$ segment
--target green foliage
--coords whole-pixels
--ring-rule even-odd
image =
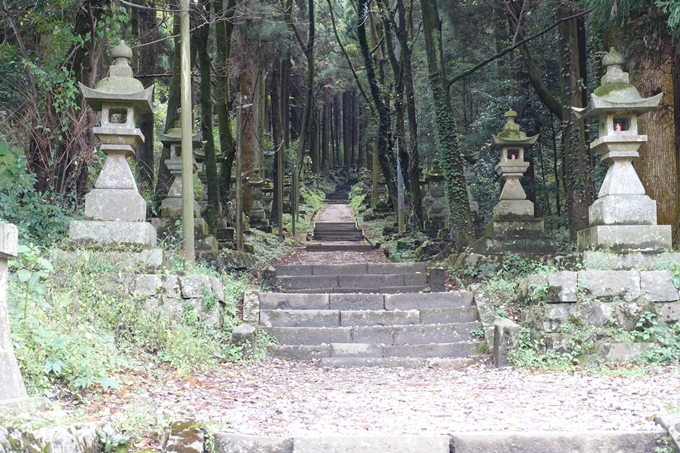
[[[510,354],[509,358],[515,367],[522,369],[529,369],[552,370],[567,371],[572,370],[577,362],[577,358],[572,353],[561,353],[553,351],[546,351],[544,340],[532,340],[530,330],[523,327],[520,331],[520,341],[518,350]]]
[[[64,197],[53,192],[39,193],[34,190],[35,176],[27,173],[25,157],[20,149],[8,147],[7,143],[0,140],[0,206],[2,206],[1,219],[6,222],[15,224],[19,229],[22,242],[38,244],[47,246],[67,236],[69,223],[73,216],[78,216],[73,200]]]
[[[123,432],[117,432],[110,424],[106,424],[101,430],[99,434],[104,453],[118,452],[127,451],[127,447],[124,451],[122,447],[126,446],[130,439],[130,435]]]

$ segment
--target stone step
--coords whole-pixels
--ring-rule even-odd
[[[371,343],[338,343],[311,345],[287,345],[277,344],[267,345],[269,356],[284,357],[295,360],[310,360],[322,358],[362,358],[366,359],[387,358],[416,358],[420,359],[437,358],[463,358],[474,355],[478,355],[481,342],[477,341],[467,341],[463,342],[414,345],[403,345],[393,346]]]
[[[276,266],[276,276],[313,275],[340,275],[357,274],[361,275],[368,274],[387,274],[410,273],[426,273],[427,269],[424,263],[355,263],[351,264],[340,264],[294,265]]]
[[[391,287],[387,286],[379,287],[367,287],[363,288],[359,287],[343,288],[339,287],[319,288],[298,288],[294,290],[297,293],[317,293],[322,290],[328,293],[337,294],[353,293],[386,294],[411,293],[419,293],[427,289],[429,286],[421,285],[417,285],[415,286],[397,286]]]
[[[469,323],[391,326],[319,327],[265,327],[264,329],[275,338],[280,344],[293,345],[319,345],[325,343],[370,343],[390,345],[407,345],[438,343],[446,343],[468,341],[472,331],[480,329],[481,325],[478,321]]]
[[[473,322],[478,320],[477,309],[474,305],[465,307],[451,308],[400,310],[329,310],[323,309],[319,310],[305,309],[301,310],[289,309],[260,309],[260,325],[267,327],[331,327],[386,326],[425,324],[449,324]]]
[[[357,229],[356,223],[352,221],[346,222],[315,222],[315,229],[329,229],[348,228]]]
[[[344,233],[342,234],[314,234],[313,240],[318,241],[362,241],[364,238],[361,233],[354,233],[350,234]]]
[[[344,288],[365,288],[398,287],[427,286],[427,274],[423,273],[408,273],[406,274],[371,274],[359,275],[355,274],[323,275],[277,276],[276,279],[277,283],[281,288],[286,290],[309,289],[317,288],[317,289]]]
[[[257,453],[266,452],[289,453],[347,452],[352,453],[542,453],[550,452],[579,453],[649,453],[657,451],[672,451],[662,446],[667,445],[667,431],[662,429],[642,431],[632,431],[623,426],[619,431],[583,431],[473,432],[450,433],[445,435],[409,435],[380,433],[370,434],[302,433],[287,437],[257,436],[228,433],[215,433],[214,449],[215,453]],[[403,367],[415,367],[429,365],[432,361],[418,359],[410,360],[375,359],[330,359],[322,359],[322,364],[333,366],[344,366],[350,360],[356,361],[351,366],[389,365]],[[329,364],[335,360],[336,365]]]
[[[438,316],[436,310],[471,306],[473,302],[473,293],[469,291],[464,291],[432,293],[398,294],[335,293],[316,293],[259,293],[260,309],[267,310],[279,309],[298,310],[404,310],[417,309],[433,310],[432,314],[428,312],[427,316]]]
[[[307,244],[305,248],[306,251],[317,252],[331,251],[348,252],[368,252],[376,249],[376,247],[370,244],[364,243],[359,244]]]

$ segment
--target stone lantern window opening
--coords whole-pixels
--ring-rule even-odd
[[[135,127],[134,111],[131,107],[103,104],[102,121],[102,126],[121,126],[133,128]]]
[[[520,161],[520,162],[524,161],[524,148],[503,148],[501,154],[501,160],[504,162],[515,160]]]

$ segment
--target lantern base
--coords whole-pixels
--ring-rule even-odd
[[[589,207],[589,212],[590,226],[605,225],[657,225],[657,218],[656,201],[645,195],[609,195],[598,199]]]
[[[89,247],[104,247],[127,246],[147,248],[155,247],[156,243],[156,230],[149,222],[104,221],[82,220],[83,221],[72,220],[70,224],[70,230],[69,235],[71,240],[78,245]]]
[[[672,234],[670,225],[598,225],[578,232],[577,241],[579,251],[594,249],[604,249],[616,251],[635,250],[644,250],[653,251],[668,250],[672,249]]]
[[[475,243],[472,250],[476,253],[487,255],[504,255],[509,253],[513,253],[521,255],[547,255],[556,253],[556,245],[554,240],[546,237],[484,237]]]
[[[140,194],[136,190],[128,189],[95,189],[85,195],[85,215],[86,219],[96,221],[127,222],[143,222],[146,218],[146,202]]]
[[[523,237],[544,237],[544,223],[542,219],[530,218],[526,219],[509,221],[492,221],[487,224],[485,236],[497,238],[500,237],[506,238]]]
[[[534,219],[534,204],[528,200],[501,200],[493,209],[493,219],[503,221],[515,220]]]

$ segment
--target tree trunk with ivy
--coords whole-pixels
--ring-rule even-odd
[[[435,110],[435,119],[440,165],[444,171],[445,194],[449,212],[448,217],[454,247],[459,250],[473,242],[474,236],[472,218],[468,197],[467,187],[464,177],[464,161],[459,148],[455,121],[449,98],[442,42],[441,21],[439,17],[436,0],[421,0],[422,17],[429,76]]]

